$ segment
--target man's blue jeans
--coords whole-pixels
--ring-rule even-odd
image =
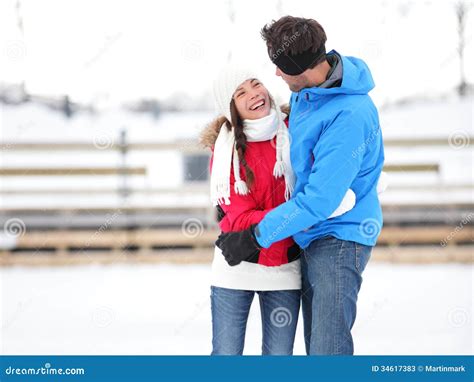
[[[362,280],[362,274],[370,257],[372,248],[355,242],[339,240],[333,237],[327,237],[313,241],[304,251],[301,258],[302,274],[302,303],[306,352],[311,355],[350,355],[354,353],[354,348],[351,330],[356,318],[356,303]]]
[[[259,296],[262,324],[262,355],[292,355],[300,305],[301,290],[261,291],[236,290],[211,286],[211,295],[212,327],[213,335],[212,344],[213,348],[212,355],[242,355],[244,346],[247,321],[252,301],[256,292]]]

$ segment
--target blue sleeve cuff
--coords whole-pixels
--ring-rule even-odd
[[[255,235],[255,239],[256,239],[259,246],[263,248],[268,248],[264,246],[262,242],[262,235],[260,233],[260,229],[257,224],[255,227],[254,231],[253,231]]]

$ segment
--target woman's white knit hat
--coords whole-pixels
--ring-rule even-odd
[[[222,126],[215,144],[213,167],[211,177],[211,199],[214,205],[218,203],[230,204],[230,193],[229,174],[231,169],[235,178],[234,189],[236,194],[246,195],[250,191],[240,175],[240,164],[235,144],[234,127],[229,131],[226,127]],[[293,171],[291,167],[289,151],[289,135],[284,120],[285,115],[278,109],[274,100],[269,92],[273,112],[266,118],[270,120],[274,117],[275,129],[265,140],[272,139],[276,134],[276,162],[272,173],[276,178],[284,176],[286,185],[285,194],[285,200],[289,199],[293,190],[295,179]],[[234,94],[239,85],[247,80],[257,78],[254,72],[241,66],[229,64],[220,71],[214,83],[214,93],[216,108],[219,114],[223,115],[231,122],[231,112],[230,105]],[[252,136],[247,135],[251,132],[246,130],[244,121],[244,132],[247,136],[248,141],[252,141]]]
[[[231,121],[231,115],[230,104],[237,87],[247,80],[250,79],[257,78],[256,74],[249,69],[244,67],[238,66],[235,64],[227,64],[219,73],[214,82],[213,90],[216,108],[218,113],[224,115],[228,121]]]

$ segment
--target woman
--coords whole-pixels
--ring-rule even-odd
[[[289,141],[287,127],[287,115],[277,108],[273,99],[267,90],[253,73],[229,66],[221,72],[214,85],[215,102],[221,115],[206,128],[201,137],[201,143],[212,149],[211,167],[211,198],[214,204],[220,206],[224,214],[219,223],[222,232],[243,230],[258,222],[271,210],[287,200],[291,195],[295,181],[289,157]],[[292,355],[300,304],[301,284],[299,248],[290,237],[260,251],[254,258],[238,263],[232,258],[225,259],[216,246],[212,268],[211,305],[213,334],[212,345],[212,355],[239,355],[243,353],[247,320],[251,304],[256,293],[259,297],[262,323],[262,355]],[[346,212],[354,206],[355,196],[350,189],[334,216]]]

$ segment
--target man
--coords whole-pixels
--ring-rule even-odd
[[[225,254],[238,247],[240,255],[239,261],[244,261],[261,249],[290,236],[302,247],[303,311],[306,353],[311,354],[353,354],[354,349],[351,330],[356,318],[356,303],[362,280],[362,275],[382,226],[382,214],[376,187],[384,163],[384,151],[377,110],[368,94],[374,85],[369,69],[361,59],[346,57],[335,51],[325,52],[326,33],[316,20],[287,16],[262,28],[262,37],[266,42],[270,58],[276,66],[276,75],[281,76],[292,92],[290,103],[291,110],[289,123],[291,161],[296,177],[296,183],[291,199],[269,212],[261,222],[244,231],[221,234],[216,243]],[[349,187],[356,193],[356,205],[352,210],[339,217],[327,219],[340,203]]]

